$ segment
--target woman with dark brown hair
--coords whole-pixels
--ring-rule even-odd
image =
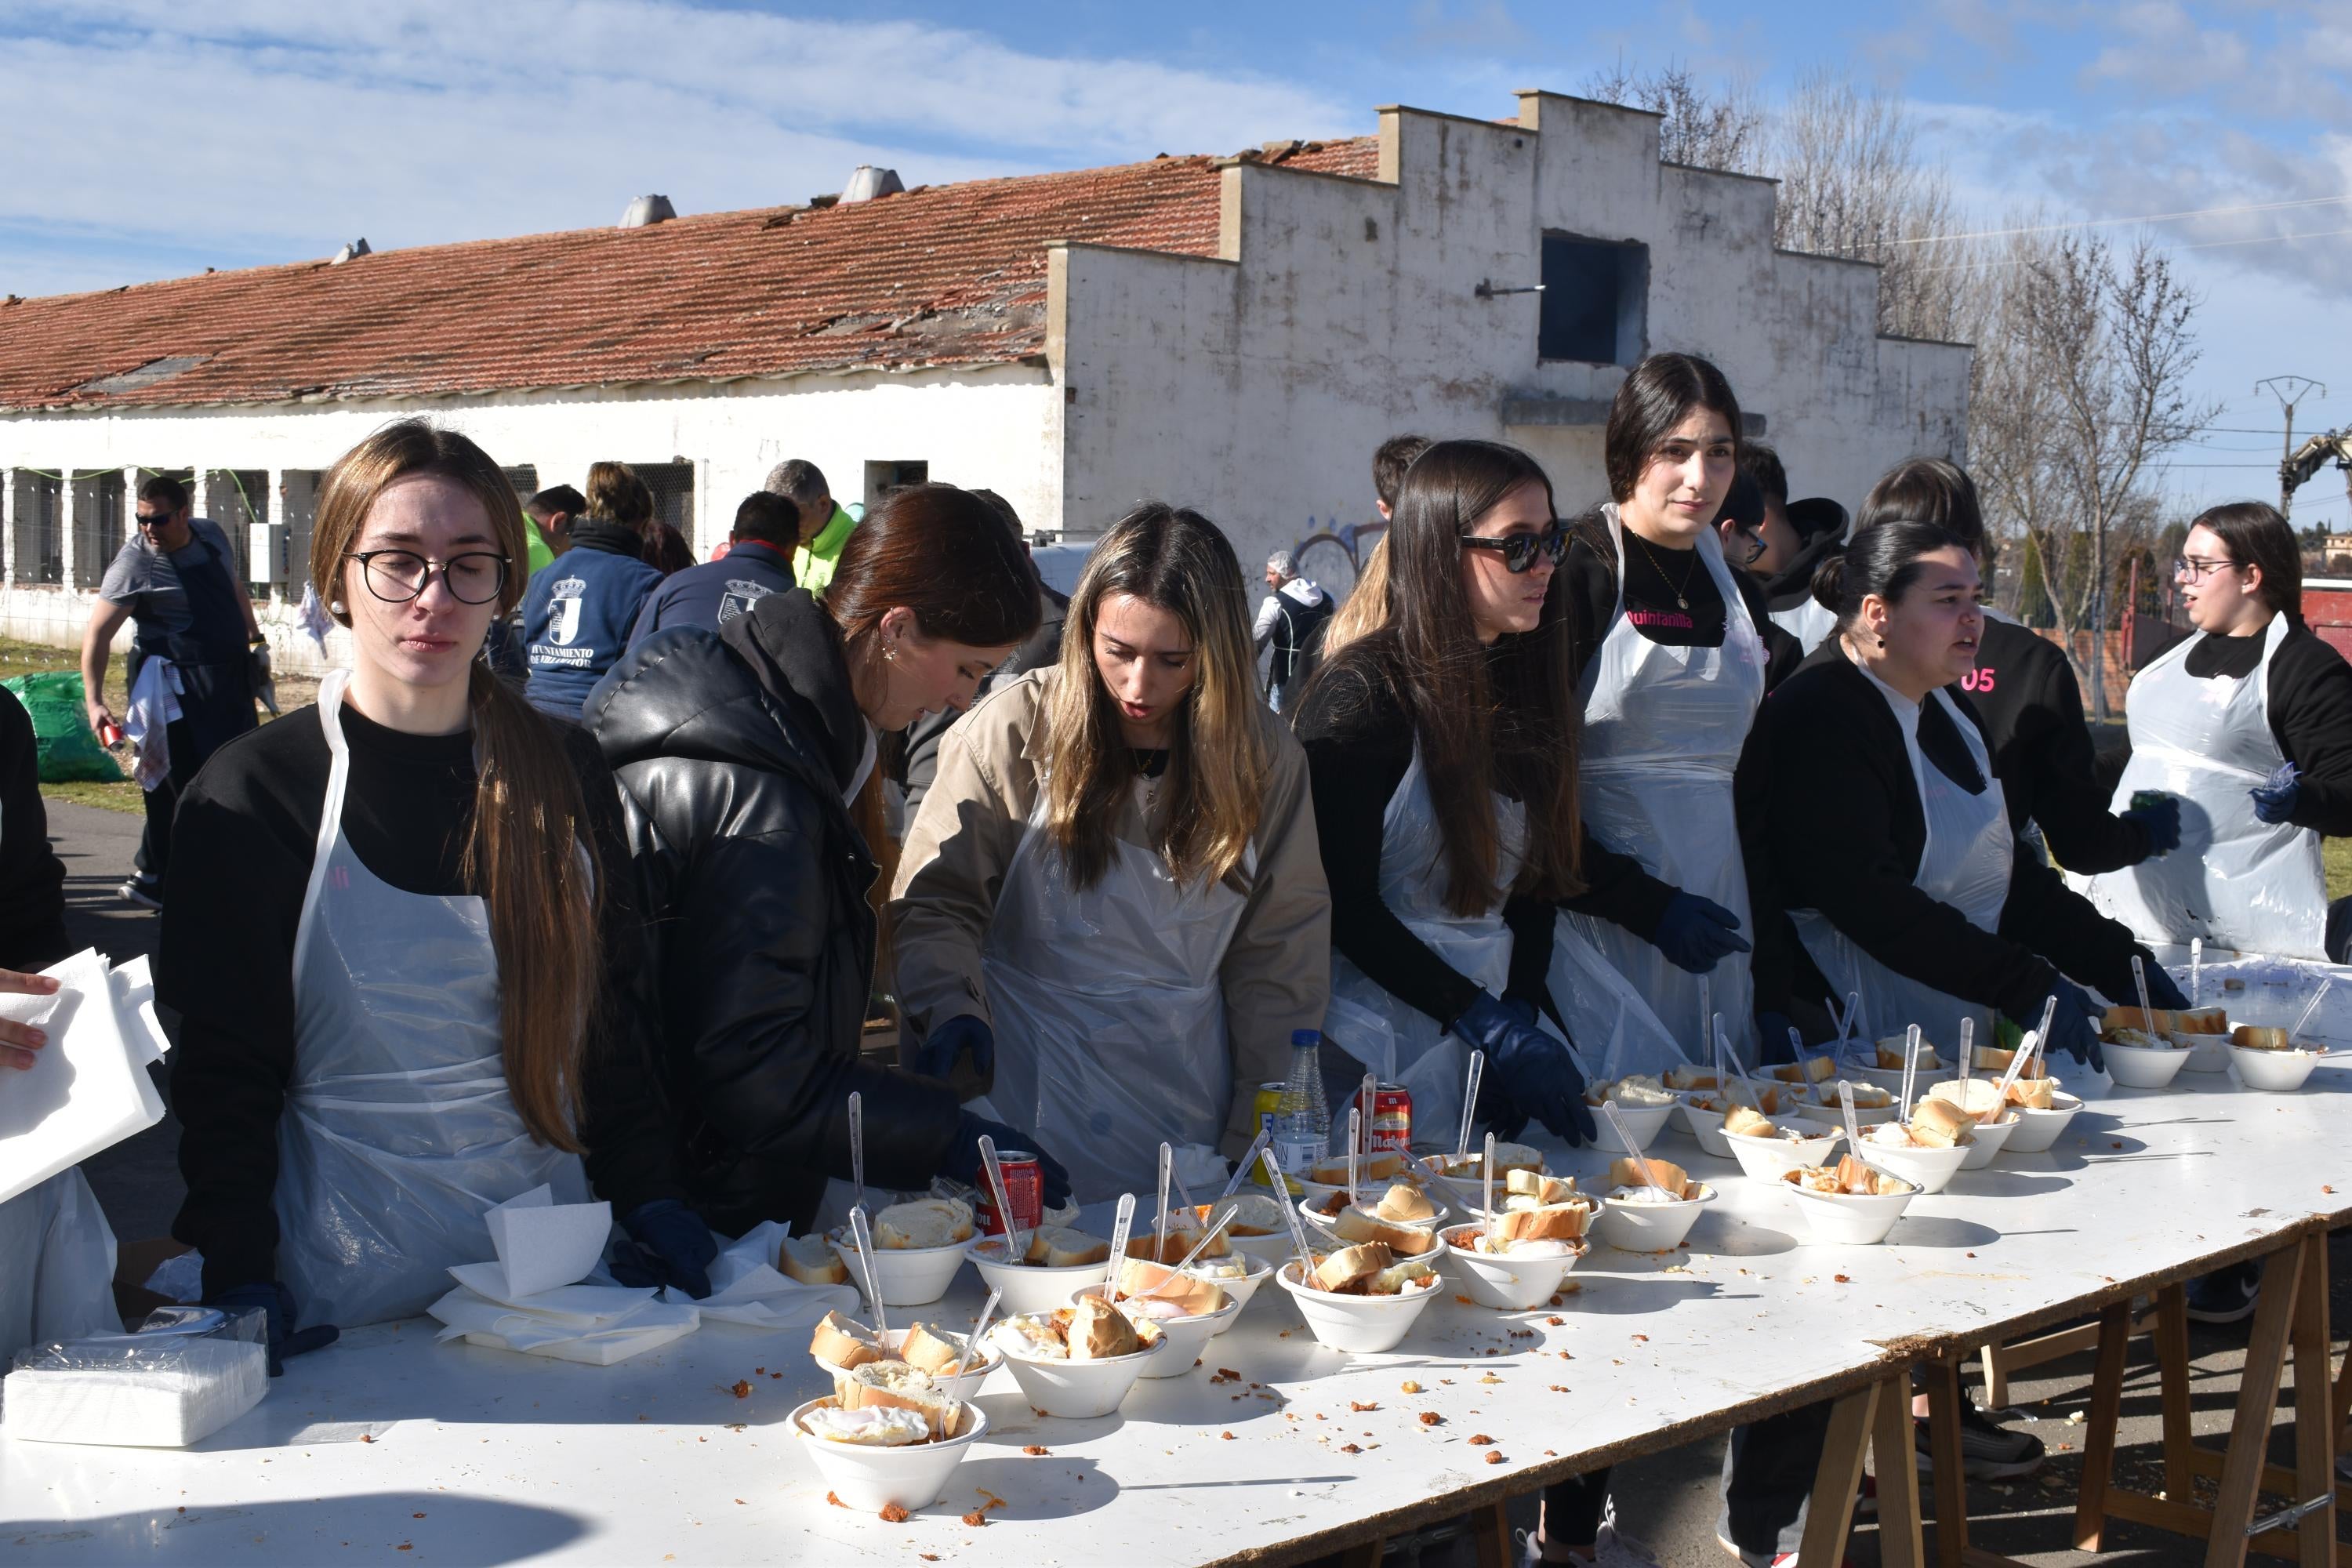
[[[866,1179],[879,1189],[919,1189],[941,1173],[976,1184],[982,1133],[1004,1147],[1036,1147],[1032,1136],[963,1110],[948,1083],[862,1061],[858,1051],[877,958],[877,918],[868,900],[890,846],[882,832],[877,732],[901,730],[928,713],[968,706],[980,681],[1037,626],[1036,579],[1016,531],[983,499],[945,484],[899,489],[851,534],[821,600],[803,589],[775,592],[715,630],[677,626],[638,643],[589,698],[583,717],[618,776],[649,920],[677,1147],[693,1205],[713,1227],[732,1236],[771,1218],[808,1229],[830,1179],[851,1174],[847,1096],[862,1093]],[[1067,1181],[1048,1156],[1045,1187],[1058,1203]]]
[[[184,1016],[172,1071],[187,1194],[173,1233],[203,1252],[207,1300],[268,1310],[273,1362],[332,1340],[337,1328],[415,1314],[449,1288],[448,1266],[489,1258],[485,1210],[545,1183],[564,1201],[586,1202],[590,1177],[635,1234],[677,1198],[656,1110],[628,1079],[645,1052],[642,1012],[619,984],[641,966],[619,813],[611,776],[586,737],[551,723],[496,679],[478,656],[489,624],[514,605],[525,525],[498,466],[465,437],[413,420],[389,426],[346,454],[327,475],[312,541],[311,585],[351,635],[352,666],[322,681],[318,704],[233,742],[214,757],[181,805],[158,968],[158,996]],[[709,1289],[690,1266],[672,1282]]]

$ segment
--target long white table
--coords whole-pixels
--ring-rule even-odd
[[[799,1556],[819,1543],[837,1561],[1048,1563],[1293,1559],[1332,1550],[1888,1377],[1937,1345],[2099,1308],[2147,1279],[2276,1247],[2281,1237],[2352,1215],[2352,1061],[2325,1064],[2298,1095],[2257,1095],[2223,1079],[2186,1075],[2168,1091],[2113,1091],[2093,1103],[2049,1155],[2008,1157],[1914,1205],[1885,1246],[1808,1246],[1791,1202],[1671,1134],[1658,1147],[1720,1192],[1682,1254],[1649,1258],[1597,1248],[1558,1310],[1500,1314],[1442,1295],[1396,1353],[1354,1357],[1321,1349],[1272,1283],[1185,1377],[1141,1384],[1118,1415],[1090,1422],[1036,1417],[1003,1372],[980,1395],[992,1426],[934,1508],[900,1525],[834,1507],[782,1416],[828,1386],[805,1355],[805,1332],[766,1334],[719,1325],[615,1368],[585,1367],[434,1341],[427,1321],[353,1331],[330,1350],[294,1361],[261,1408],[186,1453],[0,1442],[0,1540],[45,1565],[140,1561],[304,1563],[409,1547],[414,1563],[750,1563]],[[893,1314],[969,1321],[982,1293],[967,1269],[940,1308]],[[1555,1168],[1597,1176],[1606,1156],[1555,1152]],[[960,1516],[990,1496],[1004,1500],[977,1529]]]

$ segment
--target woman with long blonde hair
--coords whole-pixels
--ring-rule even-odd
[[[1292,1032],[1319,1028],[1328,992],[1328,899],[1318,857],[1304,754],[1258,698],[1244,576],[1226,537],[1201,515],[1153,501],[1128,513],[1097,542],[1068,607],[1059,661],[998,689],[942,741],[936,780],[909,831],[891,903],[898,952],[897,991],[908,1026],[936,1071],[971,1060],[989,1102],[1062,1153],[1081,1202],[1148,1188],[1161,1141],[1177,1145],[1187,1181],[1209,1180],[1255,1136],[1256,1086],[1286,1074]]]
[[[663,1139],[641,1085],[645,1043],[635,1002],[605,984],[639,967],[614,782],[586,737],[551,723],[495,679],[479,655],[489,625],[516,604],[526,542],[510,488],[490,458],[463,436],[409,419],[368,437],[327,474],[312,538],[311,586],[351,636],[352,665],[322,680],[318,702],[222,748],[182,803],[160,953],[158,996],[185,1017],[172,1068],[188,1194],[173,1232],[203,1251],[207,1300],[268,1310],[273,1361],[331,1342],[339,1327],[414,1315],[448,1289],[448,1267],[490,1258],[483,1211],[546,1183],[562,1201],[586,1202],[591,1174],[641,1239],[669,1194]]]

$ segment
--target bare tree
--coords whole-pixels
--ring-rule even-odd
[[[1924,163],[1917,152],[1916,128],[1902,103],[1875,89],[1862,91],[1843,73],[1819,68],[1805,75],[1771,120],[1763,166],[1780,180],[1774,243],[1784,248],[1877,262],[1882,268],[1878,304],[1879,331],[1898,335],[1953,341],[1964,331],[1969,262],[1966,245],[1948,237],[1961,229],[1948,174],[1941,166]]]
[[[1662,114],[1660,157],[1665,162],[1737,173],[1755,173],[1762,146],[1766,118],[1747,82],[1736,80],[1717,89],[1701,82],[1685,66],[1671,62],[1651,72],[1630,71],[1621,58],[1612,69],[1593,72],[1583,83],[1584,95],[1597,100],[1646,110]]]
[[[2217,409],[2192,404],[2187,383],[2199,357],[2192,327],[2200,299],[2174,275],[2169,258],[2145,237],[2120,254],[2104,237],[2076,231],[2018,235],[1983,274],[1990,298],[1978,313],[1970,421],[1970,462],[1994,522],[2024,532],[2036,547],[2052,618],[2087,682],[2095,715],[2108,716],[2103,650],[2117,561],[2154,540],[2158,521],[2151,487],[2160,459],[2215,416]],[[2074,647],[2077,630],[2092,632],[2087,658]]]

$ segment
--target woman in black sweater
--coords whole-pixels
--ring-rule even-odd
[[[2302,622],[2300,545],[2283,516],[2262,502],[2242,502],[2214,508],[2198,517],[2184,542],[2175,574],[2198,636],[2161,656],[2135,678],[2127,702],[2133,754],[2115,794],[2119,805],[2141,790],[2164,790],[2185,802],[2181,853],[2091,880],[2092,901],[2147,939],[2312,959],[2326,958],[2326,899],[2319,838],[2352,834],[2352,666]]]
[[[415,1314],[449,1289],[447,1267],[491,1257],[483,1211],[543,1183],[583,1203],[593,1177],[666,1281],[704,1295],[713,1240],[679,1202],[650,1078],[644,1014],[627,983],[644,970],[615,789],[591,741],[539,716],[476,658],[489,625],[520,594],[524,526],[499,468],[465,437],[407,420],[370,437],[329,472],[314,535],[313,586],[352,635],[353,668],[322,681],[320,703],[221,749],[182,801],[158,967],[159,998],[184,1017],[172,1068],[186,1194],[173,1233],[203,1252],[207,1301],[267,1311],[272,1363],[332,1341],[337,1328]]]

